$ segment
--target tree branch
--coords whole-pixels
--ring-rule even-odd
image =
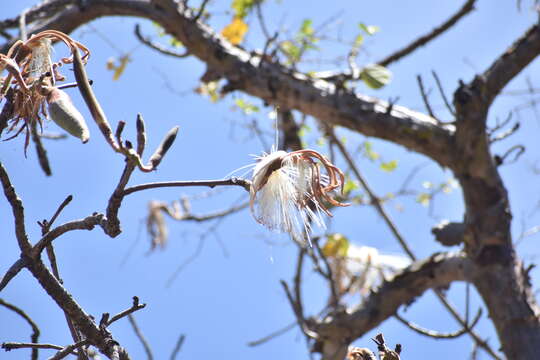
[[[184,181],[158,182],[154,183],[150,183],[133,186],[125,189],[123,193],[124,196],[140,191],[154,188],[171,187],[201,186],[206,186],[212,188],[216,186],[238,186],[242,187],[247,191],[249,191],[250,181],[244,179],[236,178],[230,178],[232,179],[218,180],[206,180]]]
[[[390,64],[399,60],[413,52],[420,47],[425,45],[429,42],[449,29],[454,25],[462,18],[474,9],[474,4],[477,0],[467,0],[463,6],[458,11],[442,24],[434,29],[430,32],[420,37],[408,45],[392,54],[377,63],[383,66],[387,66]]]
[[[367,297],[364,302],[350,312],[340,314],[334,317],[330,316],[311,328],[321,337],[340,342],[344,339],[352,340],[358,338],[381,323],[381,322],[395,314],[400,306],[411,303],[428,289],[445,286],[454,281],[464,281],[468,279],[472,264],[463,253],[438,253],[423,261],[415,262],[392,279],[383,283],[381,287]]]
[[[39,338],[40,332],[39,328],[35,322],[21,309],[14,305],[9,303],[2,299],[0,299],[0,305],[1,305],[11,310],[21,316],[30,325],[32,329],[31,342],[33,343],[37,343]],[[38,360],[38,348],[32,348],[32,352],[31,357],[32,360]]]
[[[44,28],[57,29],[68,33],[80,26],[98,17],[123,15],[147,18],[160,23],[168,33],[174,36],[183,43],[188,51],[224,75],[235,88],[262,99],[268,103],[287,109],[294,109],[315,117],[329,124],[342,126],[366,135],[389,140],[430,157],[443,166],[449,166],[451,157],[446,150],[452,146],[452,136],[454,129],[451,125],[439,126],[434,119],[421,113],[396,105],[388,112],[388,102],[359,94],[337,92],[333,84],[320,80],[311,80],[309,76],[296,72],[278,63],[262,61],[260,57],[232,45],[199,21],[193,22],[193,13],[182,4],[169,0],[140,1],[100,0],[88,0],[84,13],[75,7],[67,8],[56,16],[40,23],[29,30],[33,33]]]
[[[520,38],[513,44],[483,73],[484,83],[484,92],[485,100],[489,105],[505,86],[532,61],[540,54],[540,24],[535,24]]]

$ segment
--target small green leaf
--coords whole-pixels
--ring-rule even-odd
[[[169,40],[169,44],[174,47],[179,48],[184,46],[182,42],[178,40],[174,37],[171,37]]]
[[[381,170],[388,172],[390,172],[394,171],[397,167],[398,163],[397,160],[391,160],[393,161],[386,162],[382,162],[380,165]]]
[[[308,125],[304,124],[302,124],[298,132],[298,136],[301,138],[304,138],[308,132],[309,133],[311,130],[311,129]]]
[[[310,19],[305,19],[302,24],[300,28],[300,35],[305,37],[309,37],[313,35],[315,31],[314,30],[312,26],[313,21]]]
[[[357,48],[361,46],[363,44],[364,40],[364,36],[360,34],[355,38],[353,46]]]
[[[360,78],[365,82],[367,86],[374,89],[378,89],[384,86],[390,82],[391,76],[391,72],[384,67],[376,64],[372,64],[365,66],[362,70],[360,74]]]
[[[243,18],[249,13],[254,6],[256,2],[256,0],[233,0],[231,6],[234,12],[236,17]]]
[[[240,108],[245,115],[250,115],[260,110],[259,107],[258,107],[243,99],[239,98],[235,100],[235,102],[236,106]]]
[[[301,52],[300,48],[297,46],[291,41],[285,41],[281,43],[281,48],[282,50],[289,59],[292,62],[296,62],[300,60]]]
[[[364,31],[367,35],[373,35],[379,31],[380,31],[380,27],[373,25],[366,25],[363,23],[359,23],[359,28]]]
[[[343,193],[347,196],[350,192],[359,188],[359,186],[358,182],[355,181],[350,179],[347,179],[343,186]]]
[[[365,141],[363,144],[363,151],[365,155],[369,160],[374,161],[378,160],[380,157],[380,155],[376,152],[373,149],[372,143],[369,141]]]

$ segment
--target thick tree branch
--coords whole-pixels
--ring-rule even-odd
[[[489,105],[505,86],[519,73],[540,54],[540,24],[535,24],[520,38],[505,51],[483,74],[485,91],[484,92],[485,100]]]
[[[321,80],[312,80],[306,75],[294,72],[281,64],[262,61],[260,57],[254,57],[248,52],[232,45],[199,21],[193,21],[193,14],[180,3],[169,0],[149,1],[89,0],[83,13],[76,7],[70,7],[51,18],[30,29],[32,33],[45,28],[57,29],[68,33],[80,26],[98,17],[119,15],[143,17],[160,23],[166,31],[181,41],[189,52],[220,72],[235,88],[262,99],[268,103],[287,109],[294,109],[315,117],[329,124],[342,126],[361,133],[391,141],[431,157],[442,166],[449,166],[452,157],[445,150],[452,146],[453,126],[439,126],[435,120],[423,114],[395,105],[390,110],[388,102],[358,94],[337,92],[334,85]]]
[[[395,314],[400,306],[411,303],[428,289],[445,286],[455,281],[464,281],[468,279],[472,263],[461,253],[442,253],[434,255],[423,261],[416,262],[390,280],[386,281],[361,304],[350,312],[332,315],[311,327],[319,336],[327,341],[342,344],[349,342],[361,336]]]

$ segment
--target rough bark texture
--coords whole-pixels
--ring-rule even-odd
[[[87,0],[83,9],[66,1],[51,1],[42,12],[28,12],[27,19],[40,18],[39,22],[31,24],[30,33],[46,29],[55,29],[69,33],[81,25],[102,16],[135,16],[155,21],[184,44],[190,53],[228,80],[230,89],[240,90],[286,109],[297,110],[327,123],[390,141],[427,156],[453,171],[463,190],[465,206],[463,243],[465,254],[440,254],[413,265],[377,290],[358,309],[330,316],[321,321],[311,321],[310,326],[319,336],[327,353],[333,352],[335,359],[342,358],[347,345],[394,314],[401,305],[408,304],[429,288],[443,286],[455,281],[470,281],[482,296],[499,336],[503,351],[509,359],[535,359],[540,353],[540,310],[532,294],[527,273],[513,248],[510,227],[512,217],[507,192],[490,151],[485,127],[490,105],[505,85],[540,54],[540,29],[534,25],[487,69],[470,83],[463,83],[455,92],[456,121],[454,125],[442,125],[429,116],[374,98],[338,90],[333,84],[320,80],[313,80],[276,62],[269,62],[256,55],[228,43],[199,20],[194,21],[192,12],[171,0],[139,1],[103,0]],[[46,289],[57,294],[57,302],[69,301],[58,285],[45,280],[47,270],[39,265],[30,269]],[[92,323],[85,323],[83,316],[77,326],[87,329],[86,337],[98,339],[99,329]],[[100,349],[110,356],[109,344],[99,343]],[[82,309],[68,309],[76,321]]]

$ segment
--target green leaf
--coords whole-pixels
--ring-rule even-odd
[[[355,38],[353,46],[357,48],[361,46],[363,44],[364,40],[364,36],[360,34]]]
[[[378,89],[384,86],[390,82],[391,76],[391,72],[384,67],[376,64],[372,64],[365,66],[362,70],[360,74],[360,78],[365,82],[367,86],[374,89]]]
[[[231,6],[233,10],[236,17],[243,18],[249,13],[254,6],[255,6],[256,0],[233,0]]]
[[[309,133],[311,130],[311,129],[308,125],[304,124],[302,124],[298,132],[298,136],[301,138],[304,138],[308,132]]]
[[[380,27],[373,25],[366,25],[363,23],[359,23],[359,28],[366,33],[366,34],[371,36],[380,31]]]
[[[309,37],[313,35],[315,31],[314,30],[312,26],[313,21],[310,19],[305,19],[302,24],[300,28],[300,33],[298,34],[304,37]]]
[[[261,110],[256,106],[249,102],[244,100],[244,99],[239,98],[235,100],[235,105],[240,108],[245,115],[250,115]]]
[[[350,192],[359,188],[359,186],[358,182],[355,181],[350,179],[347,179],[343,186],[343,193],[347,196]]]
[[[398,163],[397,160],[391,160],[393,161],[386,162],[382,162],[380,165],[381,170],[388,172],[390,172],[394,171],[397,167]]]
[[[323,137],[319,137],[321,138],[317,139],[316,144],[321,147],[325,145],[326,143],[326,139]]]
[[[282,50],[292,63],[293,62],[297,62],[300,60],[301,52],[300,48],[297,46],[291,41],[285,41],[281,43],[281,48]]]
[[[174,47],[179,48],[184,46],[182,42],[178,40],[174,37],[171,37],[169,40],[170,45]]]
[[[380,155],[376,152],[373,149],[372,143],[369,141],[365,141],[363,144],[363,150],[364,154],[369,160],[374,161],[379,159],[380,157]]]

